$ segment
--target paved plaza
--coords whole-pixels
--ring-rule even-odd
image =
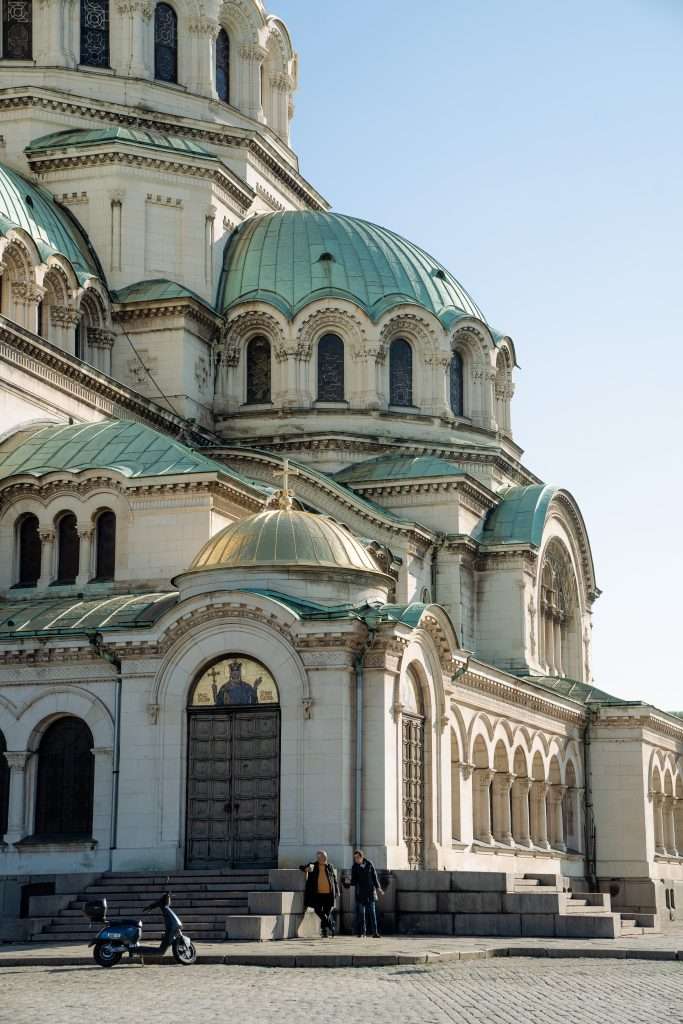
[[[145,967],[135,966],[108,971],[94,967],[43,967],[5,968],[0,975],[0,1021],[15,1024],[65,1024],[126,1013],[144,1024],[167,1024],[169,1018],[204,1024],[229,1020],[245,1023],[277,1020],[277,1024],[357,1024],[435,1024],[452,1021],[461,1024],[600,1024],[613,1021],[623,1024],[680,1022],[683,1016],[683,963],[673,962],[616,960],[507,958],[445,964],[441,966],[409,966],[371,969],[307,970],[233,966]]]

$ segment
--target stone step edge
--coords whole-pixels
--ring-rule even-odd
[[[420,953],[321,953],[283,954],[267,953],[199,954],[197,962],[206,965],[215,965],[308,968],[328,967],[334,968],[436,964],[459,960],[470,961],[502,957],[621,959],[683,961],[683,950],[619,949],[587,947],[510,947],[504,946],[485,949],[431,951]],[[91,956],[71,955],[39,956],[3,955],[0,950],[0,969],[33,966],[79,966],[90,965],[97,971]],[[146,957],[145,963],[176,966],[172,956],[168,955],[164,958]],[[124,960],[122,966],[126,966],[128,960]]]

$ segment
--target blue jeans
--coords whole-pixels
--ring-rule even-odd
[[[376,935],[378,930],[376,911],[376,901],[372,899],[366,900],[359,900],[357,897],[355,905],[355,930],[357,935],[367,934]]]

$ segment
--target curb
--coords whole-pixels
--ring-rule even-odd
[[[683,961],[683,950],[622,949],[570,947],[512,947],[502,946],[488,949],[458,950],[437,952],[382,954],[308,954],[304,955],[271,953],[263,954],[219,954],[199,955],[197,962],[202,965],[243,966],[278,968],[366,968],[417,965],[435,966],[456,961],[473,961],[504,957],[611,959],[663,961]],[[0,953],[0,971],[4,968],[31,967],[96,967],[91,957],[77,956],[13,956],[3,957]],[[149,956],[144,959],[147,966],[174,966],[176,961],[169,957],[161,958]]]

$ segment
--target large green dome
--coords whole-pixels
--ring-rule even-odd
[[[358,305],[375,321],[391,308],[404,303],[416,304],[435,314],[446,326],[454,319],[465,314],[483,319],[482,313],[457,280],[439,263],[417,246],[388,230],[363,220],[340,214],[303,211],[291,211],[257,216],[245,221],[235,230],[226,248],[217,304],[219,310],[225,312],[242,303],[257,300],[273,305],[290,318],[310,302],[329,296],[344,298]]]

